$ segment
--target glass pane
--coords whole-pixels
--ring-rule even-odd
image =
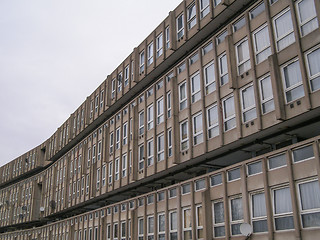
[[[205,187],[205,180],[203,179],[196,181],[195,186],[196,184],[196,190],[204,189]]]
[[[241,234],[240,229],[240,225],[242,224],[238,223],[240,224],[233,224],[231,225],[231,229],[232,235],[237,235]]]
[[[301,148],[293,150],[293,154],[294,162],[298,162],[306,159],[313,158],[314,156],[313,150],[313,146],[312,145],[308,145],[308,146]]]
[[[220,174],[212,176],[211,176],[210,180],[211,178],[211,186],[214,186],[222,183],[222,175]]]
[[[176,230],[177,228],[177,212],[171,212],[170,215],[170,230]]]
[[[262,171],[262,163],[260,162],[255,162],[257,163],[248,164],[248,174],[251,175],[255,174],[263,172]]]
[[[194,125],[194,134],[196,134],[200,132],[202,132],[203,127],[202,124],[202,114],[199,115],[195,117],[194,118],[194,123],[193,121]]]
[[[240,170],[238,167],[237,169],[229,170],[228,173],[228,181],[237,180],[235,179],[240,179]]]
[[[242,202],[242,198],[235,198],[237,199],[232,199],[231,202],[231,215],[232,221],[242,220],[243,218],[243,213]]]
[[[264,193],[258,193],[260,194],[256,194],[252,195],[252,211],[253,217],[262,217],[267,215],[266,212],[266,206],[265,197]]]
[[[231,97],[227,99],[223,102],[224,104],[224,117],[227,118],[235,114],[234,101],[233,95],[232,97]]]
[[[287,66],[283,69],[284,71],[285,82],[286,88],[288,88],[302,82],[301,72],[300,70],[299,61],[295,61]]]
[[[250,15],[251,19],[255,18],[256,17],[260,14],[265,10],[265,6],[263,2],[262,4],[259,5],[250,12]]]
[[[173,233],[170,233],[170,240],[177,240],[178,238],[177,232]]]
[[[253,86],[249,86],[251,87],[247,87],[247,88],[242,90],[242,99],[243,109],[246,109],[255,105],[255,101]]]
[[[256,52],[259,52],[266,48],[270,46],[268,27],[266,26],[260,30],[259,31],[255,33],[254,38],[255,38]]]
[[[310,19],[310,17],[316,16],[316,13],[314,4],[313,0],[304,0],[298,3],[299,14],[301,22],[305,22],[306,20]]]
[[[184,216],[183,214],[183,227],[184,229],[189,228],[193,227],[192,226],[191,213],[191,209],[185,209],[183,212]]]
[[[217,237],[221,237],[225,236],[225,228],[224,226],[220,226],[218,227],[214,227],[214,236]]]
[[[269,165],[269,169],[272,169],[277,168],[282,166],[286,166],[286,159],[285,154],[280,154],[282,155],[276,155],[278,156],[271,157],[268,159]]]
[[[301,202],[301,206],[302,210],[306,210],[311,209],[320,208],[320,193],[319,182],[317,181],[312,181],[314,182],[309,182],[300,184],[299,186]]]
[[[290,191],[289,187],[285,187],[287,188],[278,189],[274,191],[274,204],[275,212],[276,214],[287,213],[292,212],[292,205],[291,200]]]
[[[302,85],[300,85],[300,86],[293,89],[287,92],[286,93],[287,102],[290,102],[300,98],[304,96],[304,90]]]
[[[314,213],[304,214],[302,216],[302,220],[303,228],[314,227],[320,227],[320,212],[316,212],[318,213]]]
[[[275,218],[275,224],[276,230],[283,230],[290,229],[294,229],[293,217],[291,216],[287,216],[289,217]]]
[[[245,60],[249,59],[249,55],[248,42],[246,39],[245,41],[238,45],[237,47],[238,59],[238,63],[243,62]]]
[[[216,202],[218,203],[214,203],[214,222],[215,224],[222,223],[225,221],[224,218],[224,206],[223,202]]]
[[[287,11],[287,12],[280,16],[275,20],[276,30],[276,35],[278,39],[284,36],[293,31],[293,26],[291,16],[291,11]]]
[[[260,86],[261,90],[262,100],[269,99],[267,98],[272,98],[273,96],[272,89],[271,80],[270,76],[269,76],[265,78],[260,81]]]
[[[253,232],[256,233],[263,232],[267,232],[268,230],[267,220],[262,220],[258,221],[253,221]]]
[[[190,230],[186,231],[184,231],[184,238],[182,239],[187,240],[192,240],[192,231]]]
[[[233,28],[234,32],[235,32],[242,28],[245,24],[245,19],[243,16],[241,19],[236,22],[233,26]]]

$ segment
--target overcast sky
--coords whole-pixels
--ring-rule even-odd
[[[1,166],[40,144],[50,137],[56,130],[76,109],[127,56],[155,29],[182,0],[91,0],[0,0],[0,162]]]

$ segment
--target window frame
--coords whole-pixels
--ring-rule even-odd
[[[159,58],[163,53],[163,33],[161,32],[156,38],[156,57]]]
[[[181,151],[185,151],[185,150],[189,149],[189,134],[188,123],[188,119],[187,119],[183,121],[179,124],[180,126],[180,147]],[[186,124],[186,129],[187,129],[186,133],[186,137],[183,138],[182,133],[182,125],[183,125]],[[183,148],[183,144],[186,144],[185,148],[184,146]]]
[[[249,42],[247,37],[245,37],[235,44],[236,60],[237,66],[237,70],[238,76],[242,75],[243,74],[251,69],[251,63],[249,47]],[[237,48],[243,44],[245,44],[247,48],[244,52],[248,52],[248,56],[242,60],[240,62],[239,57],[239,48]],[[248,64],[247,68],[244,68],[241,72],[240,69],[242,66],[246,66],[247,62]]]
[[[227,56],[226,51],[218,56],[218,60],[219,64],[218,66],[219,72],[219,82],[220,86],[224,86],[225,85],[229,82],[228,65]],[[221,72],[223,71],[222,67],[224,64],[225,63],[226,65],[226,72]],[[225,61],[224,60],[225,58]]]
[[[157,135],[157,162],[163,161],[165,158],[164,149],[165,151],[165,146],[164,146],[165,144],[164,133],[160,133],[162,134]],[[162,144],[162,148],[161,150],[161,146]]]
[[[145,56],[144,56],[145,54],[143,49],[139,54],[139,73],[142,74],[144,72],[145,68]]]
[[[154,124],[153,125],[154,119],[154,111],[153,104],[150,104],[147,108],[147,129],[150,130],[152,129]]]
[[[157,106],[157,125],[158,125],[164,122],[164,100],[163,96],[159,98],[159,100],[158,98],[156,102]]]
[[[313,90],[312,86],[311,81],[318,79],[320,79],[320,69],[319,72],[311,76],[310,66],[309,62],[308,55],[313,53],[314,52],[319,51],[319,56],[320,54],[320,45],[315,45],[317,46],[313,47],[309,50],[304,53],[305,62],[307,70],[309,86],[312,93],[320,90],[320,86],[318,89]]]
[[[237,127],[236,118],[235,107],[234,100],[234,96],[235,95],[231,94],[222,99],[222,104],[223,120],[223,125],[224,123],[223,127],[225,133],[226,132],[236,128]],[[232,98],[233,100],[233,104],[234,112],[231,116],[227,117],[225,117],[226,113],[225,105],[224,103],[228,100]],[[234,119],[235,123],[233,127],[226,129],[226,125],[225,124],[231,120]]]
[[[147,166],[152,166],[154,163],[154,149],[153,138],[152,138],[148,140],[147,143]]]
[[[187,85],[186,81],[184,81],[180,83],[178,87],[179,87],[179,111],[181,111],[187,108],[188,105],[187,100],[188,96],[187,95]],[[184,89],[185,97],[183,98],[181,98],[182,95],[181,88],[184,84]]]
[[[240,89],[240,99],[241,105],[242,121],[243,123],[247,123],[251,121],[252,121],[257,118],[256,103],[254,102],[256,102],[254,97],[253,98],[254,104],[245,108],[244,107],[245,104],[244,99],[244,94],[243,96],[244,91],[249,89],[250,88],[251,88],[253,92],[253,96],[254,96],[255,96],[254,87],[252,82],[251,84],[249,84]],[[255,112],[255,116],[252,118],[248,120],[245,119],[245,114],[253,110],[254,110]]]
[[[149,43],[147,47],[147,66],[149,66],[153,63],[154,59],[153,57],[154,47],[153,41]]]
[[[226,225],[225,227],[225,208],[223,199],[217,199],[219,200],[212,201],[212,219],[213,217],[212,221],[213,225],[212,231],[213,229],[213,236],[216,238],[220,238],[225,237],[226,234],[225,229]],[[217,203],[222,203],[223,213],[223,222],[220,222],[216,223],[215,220],[215,204],[219,204]],[[216,236],[215,231],[216,226],[218,228],[223,227],[224,231],[224,235],[222,236]]]
[[[295,6],[296,10],[297,20],[299,28],[300,36],[303,37],[314,31],[316,29],[319,28],[319,23],[318,20],[316,10],[315,2],[313,1],[311,1],[313,5],[315,14],[316,15],[312,15],[310,14],[308,19],[303,22],[302,22],[300,14],[299,2],[300,3],[306,0],[299,0],[295,2]],[[303,34],[302,27],[313,21],[314,19],[318,22],[317,23],[318,26],[314,29],[313,29],[309,32],[305,34]]]
[[[184,13],[181,13],[176,19],[176,23],[177,39],[178,41],[183,38],[184,34]],[[181,18],[181,28],[179,28],[179,22],[180,20],[179,19]]]
[[[192,116],[192,122],[193,138],[193,145],[195,146],[200,144],[203,143],[204,139],[203,132],[203,119],[202,112],[199,112]],[[200,117],[201,123],[200,131],[198,132],[196,132],[196,121],[194,120],[199,117]]]
[[[273,93],[272,86],[271,76],[269,72],[268,74],[267,74],[263,76],[258,79],[259,87],[259,91],[260,103],[261,111],[262,115],[266,114],[275,110],[274,99]],[[271,96],[264,99],[263,100],[264,95],[263,86],[262,88],[262,83],[263,81],[268,79],[268,77],[270,82],[271,88]],[[273,109],[268,111],[264,111],[264,105],[271,102],[272,100]]]
[[[269,28],[267,23],[266,23],[262,25],[253,32],[252,33],[253,44],[255,57],[255,63],[258,64],[268,59],[268,55],[269,57],[271,54],[271,43],[269,35]],[[265,29],[267,29],[267,37],[269,41],[269,45],[265,46],[261,49],[259,51],[258,47],[257,40],[255,36],[256,36],[256,34],[264,30]],[[258,55],[264,52],[268,52],[269,50],[269,54],[267,54],[266,58],[262,59],[263,60],[258,60]]]
[[[195,1],[193,1],[189,6],[188,5],[186,10],[187,12],[187,22],[188,30],[192,29],[195,25],[196,27],[197,21],[196,13],[197,11]],[[190,11],[191,9],[191,13]]]

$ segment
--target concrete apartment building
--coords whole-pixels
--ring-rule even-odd
[[[252,229],[251,239],[320,239],[320,161],[319,157],[320,123],[320,2],[316,0],[184,0],[102,83],[57,130],[50,138],[35,148],[0,168],[0,239],[32,239],[131,240],[245,239],[242,228],[249,223]]]

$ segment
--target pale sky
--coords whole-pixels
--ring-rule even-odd
[[[0,166],[12,160],[40,144],[50,137],[56,130],[77,108],[105,79],[133,50],[137,46],[155,29],[182,0],[90,0],[0,0],[0,145]]]

